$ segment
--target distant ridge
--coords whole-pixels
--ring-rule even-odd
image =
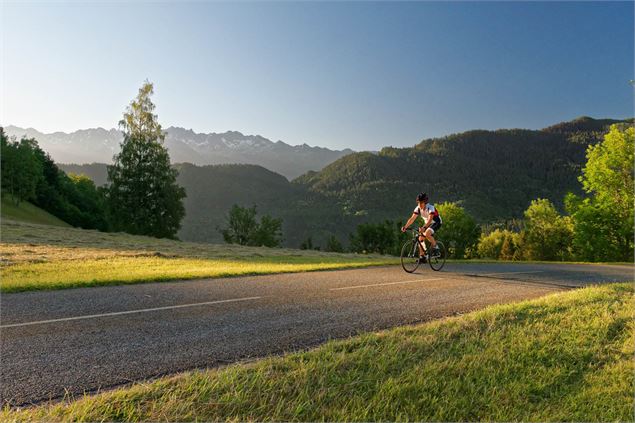
[[[253,164],[262,166],[292,179],[311,170],[318,171],[330,163],[348,154],[353,153],[351,149],[339,150],[332,150],[320,147],[312,147],[306,144],[293,146],[280,141],[274,142],[259,135],[245,135],[237,131],[230,131],[222,133],[197,133],[192,130],[178,127],[168,127],[166,131],[165,144],[169,151],[172,163],[190,163],[198,165],[221,164]],[[92,128],[75,131],[71,133],[57,132],[46,134],[31,128],[22,128],[10,125],[4,128],[7,135],[19,138],[24,135],[37,140],[39,144],[57,163],[80,164],[99,162],[104,163],[111,163],[114,155],[118,152],[122,136],[121,132],[115,129]]]

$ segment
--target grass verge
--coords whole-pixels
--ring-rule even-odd
[[[633,285],[624,283],[591,287],[514,304],[495,306],[463,316],[331,342],[310,351],[212,370],[190,372],[74,400],[19,410],[4,409],[0,415],[2,421],[160,421],[226,420],[235,421],[407,421],[633,421],[634,344]]]
[[[399,259],[387,256],[327,253],[311,250],[307,251],[260,247],[247,247],[232,245],[190,243],[117,233],[104,233],[95,231],[30,224],[3,220],[1,227],[2,241],[0,245],[1,268],[0,292],[6,293],[34,290],[55,289],[187,279],[340,269],[378,265],[397,264]]]

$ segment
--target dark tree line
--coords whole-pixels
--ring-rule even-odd
[[[7,137],[2,128],[0,128],[1,158],[1,180],[2,194],[9,197],[17,204],[23,201],[28,201],[66,222],[74,226],[89,229],[108,230],[108,224],[105,210],[104,197],[104,192],[96,187],[92,180],[84,176],[68,175],[59,169],[50,156],[41,149],[35,139],[24,138],[18,141]]]

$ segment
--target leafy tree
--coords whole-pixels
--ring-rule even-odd
[[[631,261],[634,253],[634,169],[635,129],[631,127],[622,129],[613,124],[602,142],[594,146],[590,146],[587,151],[587,161],[580,179],[585,190],[592,197],[583,200],[572,194],[567,195],[565,203],[572,220],[574,232],[573,247],[577,258],[590,261],[613,261],[618,260]]]
[[[103,206],[97,211],[95,205],[88,205],[84,203],[84,198],[78,192],[73,180],[60,170],[48,154],[38,148],[36,152],[43,168],[43,177],[37,187],[37,195],[34,203],[38,206],[48,211],[68,223],[74,226],[90,229],[97,228],[89,222],[90,218],[90,214],[99,214],[103,220],[105,215]],[[107,227],[99,227],[99,229],[105,230]]]
[[[153,93],[153,84],[146,81],[140,89],[136,98],[130,103],[120,123],[124,138],[121,145],[121,152],[114,157],[114,164],[108,168],[108,202],[110,214],[114,228],[134,234],[148,235],[163,238],[174,238],[181,225],[181,221],[185,214],[183,203],[186,191],[175,182],[179,171],[170,167],[169,154],[163,143],[165,136],[154,112],[155,107],[150,98]]]
[[[221,230],[225,242],[242,245],[275,247],[280,246],[282,239],[281,233],[282,219],[273,218],[268,215],[263,216],[259,223],[256,217],[257,212],[255,204],[252,208],[242,207],[234,204],[231,209],[227,218],[228,227]]]
[[[399,228],[401,227],[388,219],[381,223],[367,223],[358,225],[355,233],[350,235],[350,247],[351,251],[361,253],[373,253],[399,255],[401,246],[400,241],[404,238],[400,235]]]
[[[443,241],[444,241],[448,250],[449,257],[454,258],[464,258],[467,251],[475,249],[479,240],[480,230],[473,217],[468,214],[464,209],[456,203],[448,202],[437,205],[443,220],[441,229]]]
[[[496,229],[487,234],[482,234],[477,248],[478,256],[484,258],[507,260],[520,260],[523,258],[522,253],[522,239],[521,234],[505,229]]]
[[[248,208],[244,208],[234,204],[231,209],[227,218],[228,226],[227,228],[220,230],[226,243],[245,245],[249,245],[258,226],[256,219],[256,207]]]
[[[261,219],[254,236],[254,245],[258,246],[275,247],[279,247],[282,242],[282,219],[272,217],[268,215],[264,215]]]
[[[10,194],[14,201],[18,204],[22,201],[27,201],[35,198],[37,185],[42,177],[42,167],[35,153],[35,148],[37,148],[37,142],[33,139],[24,138],[19,141],[10,141],[1,127],[0,129],[1,180],[2,186],[2,192]]]
[[[624,228],[624,223],[614,209],[602,205],[594,204],[590,198],[582,200],[571,195],[567,197],[568,202],[567,208],[571,216],[573,227],[573,249],[576,259],[587,261],[601,261],[632,260],[632,245],[628,245],[629,240],[624,240],[624,232],[628,232],[628,228]]]
[[[496,229],[487,234],[482,234],[482,235],[479,241],[477,249],[479,257],[484,258],[497,259],[500,257],[502,246],[505,240],[507,230]]]
[[[603,142],[588,147],[587,154],[587,162],[582,170],[583,174],[580,179],[586,192],[594,195],[598,202],[614,207],[624,219],[633,218],[634,198],[634,172],[635,128],[629,126],[622,131],[618,125],[612,125],[609,131],[605,136]]]
[[[392,250],[394,243],[394,235],[391,226],[386,222],[382,224],[367,223],[358,225],[355,233],[350,235],[350,247],[352,251],[360,253],[377,253],[384,254]]]
[[[93,181],[85,175],[81,175],[69,174],[66,180],[70,185],[68,189],[71,203],[79,205],[80,215],[80,220],[76,226],[88,229],[98,229],[104,231],[108,231],[108,223],[106,219],[105,208],[105,199],[103,191],[97,189]]]
[[[573,234],[573,228],[569,218],[561,216],[550,201],[546,199],[538,199],[533,201],[525,212],[525,229],[522,234],[522,241],[524,250],[524,254],[528,259],[547,260],[565,260],[570,257]]]

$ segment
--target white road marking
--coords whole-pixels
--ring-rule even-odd
[[[0,325],[0,328],[19,327],[24,326],[44,324],[67,321],[104,317],[121,315],[156,311],[174,309],[200,306],[234,302],[254,300],[260,299],[263,297],[246,297],[244,298],[240,298],[214,301],[179,305],[142,309],[118,312],[88,315],[38,321],[37,321],[4,325]]]
[[[336,288],[332,288],[328,290],[332,291],[363,288],[370,287],[382,286],[400,284],[406,284],[411,283],[441,280],[445,278],[434,278],[432,279],[421,279],[405,281],[394,282],[374,284],[351,286]]]
[[[546,271],[542,271],[538,270],[540,271],[528,271],[508,272],[491,273],[483,274],[476,274],[476,276],[493,276],[498,275],[517,274],[537,273],[542,273]]]

